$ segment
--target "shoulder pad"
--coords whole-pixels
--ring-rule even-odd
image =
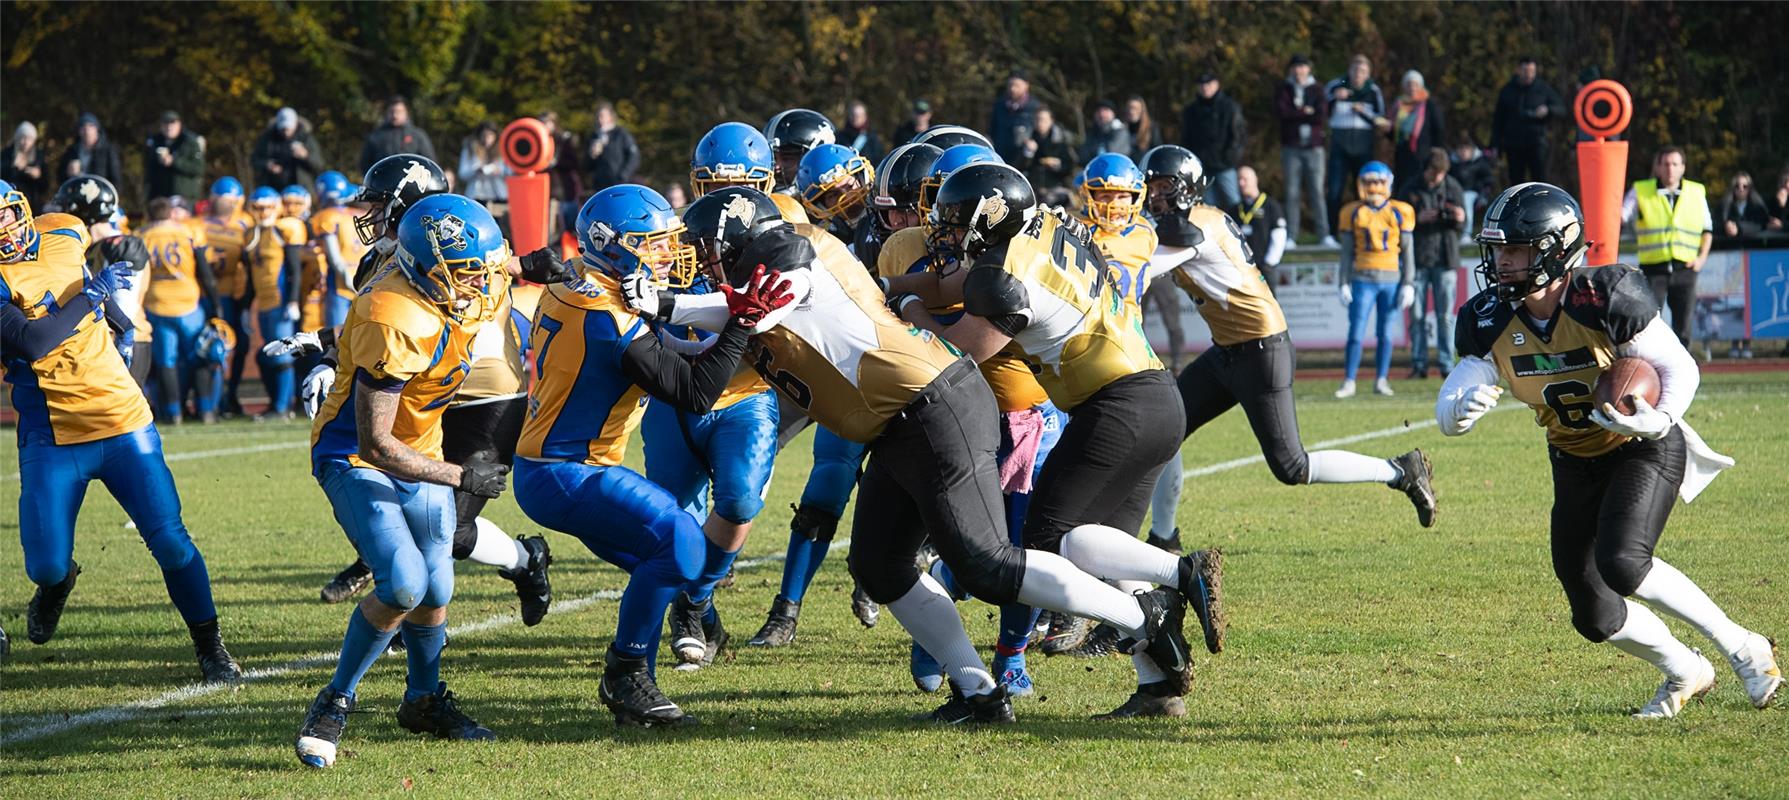
[[[357,304],[364,303],[364,316],[368,321],[382,324],[413,338],[421,339],[440,332],[445,322],[441,312],[415,292],[400,276],[394,274],[357,300]]]
[[[1199,225],[1192,218],[1193,213],[1198,211],[1200,207],[1196,207],[1186,215],[1172,215],[1160,221],[1155,230],[1160,245],[1187,248],[1195,248],[1204,242],[1204,234]]]
[[[991,318],[1009,314],[1029,312],[1030,307],[1028,294],[1023,282],[999,266],[989,263],[978,261],[965,278],[963,290],[965,311],[976,316]]]

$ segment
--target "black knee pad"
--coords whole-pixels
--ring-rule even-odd
[[[1572,612],[1572,625],[1582,637],[1593,643],[1604,643],[1625,624],[1625,606],[1618,612],[1600,605],[1594,608],[1574,608]]]
[[[804,504],[796,508],[791,523],[792,531],[802,533],[809,539],[818,543],[829,543],[834,539],[840,521],[838,517],[816,506]]]
[[[876,559],[870,555],[874,549],[853,547],[847,557],[848,568],[860,587],[875,602],[886,605],[900,599],[908,593],[920,577],[918,565],[913,559]]]
[[[1609,588],[1624,597],[1631,596],[1649,573],[1652,565],[1652,558],[1650,554],[1628,550],[1624,550],[1609,554],[1598,553],[1596,558],[1598,570]]]
[[[464,560],[470,556],[474,548],[477,538],[476,516],[469,518],[463,518],[459,520],[454,532],[451,555],[454,560]]]
[[[1286,485],[1303,485],[1309,482],[1310,475],[1308,454],[1302,448],[1292,451],[1271,453],[1267,460],[1271,472],[1278,481]]]

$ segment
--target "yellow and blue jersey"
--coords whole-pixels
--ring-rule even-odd
[[[742,363],[739,369],[716,401],[711,411],[723,410],[749,398],[770,390],[770,385],[748,364]],[[657,326],[663,337],[688,342],[702,342],[714,338],[714,333],[680,325],[663,324]],[[710,291],[705,284],[699,284],[691,289],[691,293],[701,294]]]
[[[1360,201],[1354,201],[1345,206],[1339,216],[1337,233],[1348,235],[1354,254],[1354,269],[1398,272],[1400,252],[1415,229],[1415,211],[1411,205],[1403,201],[1392,199],[1376,206]]]
[[[362,391],[401,390],[401,399],[391,433],[400,442],[435,460],[442,457],[441,417],[471,369],[471,344],[480,324],[475,320],[455,321],[413,287],[400,272],[391,272],[355,299],[338,338],[338,375],[334,388],[314,421],[312,433],[313,472],[329,461],[345,462],[354,467],[371,467],[358,458],[359,433],[355,421],[355,397]]]
[[[151,224],[138,233],[150,253],[149,281],[144,291],[144,308],[147,313],[162,317],[176,318],[186,316],[198,308],[203,293],[197,273],[197,254],[203,251],[206,245],[203,232],[178,222],[166,220]]]
[[[295,299],[300,276],[289,272],[301,268],[299,264],[287,265],[285,257],[285,248],[289,246],[303,246],[308,240],[305,222],[293,217],[280,217],[273,225],[259,229],[253,239],[246,258],[250,284],[255,294],[257,307],[263,310],[276,308],[289,299]]]
[[[638,426],[649,395],[620,369],[624,353],[636,337],[651,334],[645,321],[627,309],[614,278],[591,272],[579,281],[548,286],[535,316],[531,345],[535,380],[529,392],[527,414],[515,455],[538,460],[579,462],[594,466],[621,465],[633,432]]]
[[[66,445],[97,441],[141,429],[152,422],[151,409],[115,347],[107,322],[86,316],[73,334],[43,357],[31,363],[9,355],[6,361],[6,380],[14,386],[10,397],[19,417],[20,444],[47,443]],[[91,240],[87,227],[73,216],[51,212],[34,218],[39,237],[24,260],[0,264],[0,300],[20,308],[28,319],[41,319],[71,300],[84,289],[86,252]]]
[[[254,222],[246,213],[238,211],[226,218],[205,217],[204,223],[208,262],[213,270],[219,292],[222,297],[240,298],[245,296],[249,286],[245,261],[245,248],[254,235]]]
[[[1113,287],[1131,308],[1133,314],[1141,318],[1141,309],[1148,282],[1148,268],[1159,243],[1153,224],[1139,214],[1132,223],[1121,229],[1111,230],[1088,222],[1093,232],[1093,240],[1103,254],[1112,273]]]
[[[540,285],[512,285],[502,308],[494,321],[481,329],[473,344],[473,367],[463,384],[455,402],[511,396],[524,393],[527,385],[527,373],[524,360],[531,337],[533,317],[544,289]]]

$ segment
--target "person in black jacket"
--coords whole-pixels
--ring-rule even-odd
[[[600,101],[596,110],[597,126],[586,147],[586,172],[590,179],[589,191],[598,192],[608,187],[629,182],[640,166],[641,156],[636,141],[628,131],[619,125],[614,107],[609,101]]]
[[[59,160],[58,170],[59,180],[90,173],[105,178],[117,187],[122,181],[121,160],[118,151],[106,135],[96,115],[89,112],[80,115],[77,126],[77,138],[62,154]]]
[[[1061,206],[1070,203],[1069,183],[1080,167],[1079,159],[1071,136],[1066,129],[1055,123],[1053,112],[1049,107],[1040,105],[1034,117],[1035,124],[1023,148],[1024,159],[1015,165],[1025,172],[1043,203]]]
[[[406,99],[401,96],[393,96],[387,99],[383,111],[383,122],[366,137],[360,156],[360,169],[364,173],[374,164],[390,155],[403,154],[414,154],[439,162],[432,141],[427,133],[412,123]]]
[[[1736,172],[1715,223],[1717,234],[1729,238],[1756,236],[1771,227],[1772,215],[1764,200],[1755,189],[1752,177],[1745,171]]]
[[[1556,119],[1570,118],[1569,109],[1556,91],[1545,82],[1538,79],[1538,65],[1534,58],[1524,57],[1518,63],[1516,73],[1500,92],[1495,108],[1490,149],[1502,151],[1507,161],[1510,185],[1533,181],[1544,182],[1549,181],[1547,159],[1547,127]]]
[[[303,119],[292,108],[282,108],[255,142],[251,156],[257,185],[280,189],[293,185],[311,187],[322,170],[323,160],[309,122]]]
[[[184,129],[179,113],[170,110],[163,113],[158,133],[150,137],[146,144],[145,163],[148,200],[173,196],[195,200],[204,196],[205,140],[200,136]]]
[[[1208,71],[1200,76],[1198,82],[1199,98],[1184,107],[1181,118],[1181,144],[1198,156],[1210,181],[1206,197],[1207,203],[1222,208],[1232,207],[1240,201],[1236,170],[1241,161],[1246,141],[1246,124],[1239,104],[1222,92],[1220,81],[1215,73]]]
[[[22,193],[33,208],[43,208],[48,190],[50,174],[36,126],[31,121],[22,121],[17,127],[12,141],[0,154],[0,179],[9,182]]]

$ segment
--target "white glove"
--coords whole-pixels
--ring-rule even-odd
[[[1621,414],[1611,403],[1604,403],[1602,408],[1592,411],[1590,419],[1608,430],[1623,435],[1653,440],[1664,438],[1676,423],[1669,415],[1652,407],[1643,397],[1636,395],[1632,398],[1637,412],[1632,415]]]
[[[1503,391],[1501,387],[1496,385],[1479,384],[1468,388],[1463,395],[1456,399],[1450,413],[1451,421],[1451,430],[1442,431],[1447,435],[1462,435],[1471,429],[1479,418],[1496,406]]]
[[[1416,297],[1414,286],[1409,284],[1404,284],[1399,287],[1397,294],[1397,303],[1400,311],[1409,309],[1414,305]]]
[[[262,354],[268,357],[276,357],[290,356],[301,357],[321,353],[323,348],[317,332],[300,332],[290,336],[267,342],[262,349]]]
[[[298,303],[288,304],[285,308],[285,315],[288,320],[295,323],[301,320],[302,315]]]
[[[332,389],[336,379],[337,366],[325,363],[317,366],[303,379],[300,388],[301,403],[307,417],[314,419]]]
[[[623,278],[620,283],[621,292],[628,308],[644,318],[653,319],[658,316],[659,308],[658,290],[651,277],[643,273],[633,273]]]
[[[1346,308],[1351,307],[1353,298],[1352,290],[1350,285],[1344,284],[1339,288],[1339,299],[1342,306]]]

